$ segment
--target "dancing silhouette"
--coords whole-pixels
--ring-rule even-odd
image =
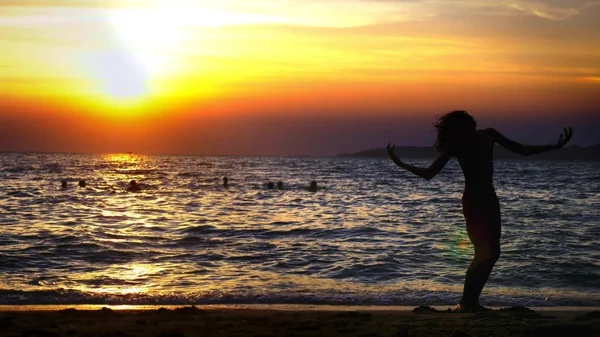
[[[394,153],[395,145],[387,145],[388,154],[396,165],[426,179],[430,180],[442,170],[452,156],[457,158],[465,178],[465,186],[462,199],[462,207],[469,239],[474,245],[474,257],[466,272],[463,295],[457,310],[465,313],[489,310],[478,303],[483,288],[500,254],[501,219],[499,202],[493,186],[493,147],[497,143],[511,151],[526,156],[561,148],[572,138],[572,128],[565,128],[555,145],[537,146],[524,145],[509,139],[493,128],[478,130],[476,122],[466,111],[453,111],[441,117],[436,124],[437,138],[435,145],[440,155],[428,168],[421,168],[404,163]]]

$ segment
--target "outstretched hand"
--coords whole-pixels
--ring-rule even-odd
[[[573,134],[572,129],[570,126],[567,130],[567,128],[564,128],[564,133],[561,134],[555,146],[556,149],[559,149],[565,146],[569,141],[572,137]]]
[[[390,145],[392,144],[388,143],[387,147],[386,147],[388,155],[388,156],[393,157],[395,156],[394,151],[395,145]]]
[[[400,162],[400,161],[396,156],[394,152],[395,146],[396,145],[390,145],[392,144],[388,143],[387,147],[386,147],[388,155],[394,162]]]

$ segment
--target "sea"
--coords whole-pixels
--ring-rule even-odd
[[[64,304],[153,305],[196,304],[314,304],[333,305],[455,305],[460,301],[466,269],[474,253],[466,233],[461,203],[464,178],[456,161],[452,160],[434,180],[427,181],[402,170],[386,158],[197,156],[175,156],[112,154],[0,153],[0,305]],[[500,160],[495,162],[495,185],[502,209],[502,254],[483,292],[481,303],[492,306],[600,306],[600,162]],[[136,180],[143,190],[136,193],[126,191],[130,180]],[[406,161],[421,166],[429,165],[431,158]],[[306,190],[311,181],[319,183],[317,193]],[[268,182],[283,183],[283,189],[268,189]],[[229,187],[224,187],[221,178],[228,177]],[[86,180],[87,187],[78,187],[79,180]],[[67,189],[61,189],[61,180],[67,180]]]

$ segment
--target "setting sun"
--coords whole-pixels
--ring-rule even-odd
[[[121,107],[132,107],[154,97],[174,94],[180,96],[190,91],[201,96],[211,92],[210,82],[218,81],[217,76],[228,77],[228,72],[219,72],[219,67],[206,65],[215,62],[211,59],[231,49],[218,31],[219,27],[271,22],[284,22],[285,19],[250,13],[239,13],[222,8],[203,7],[186,1],[148,1],[137,7],[119,7],[111,9],[108,15],[111,31],[114,35],[110,42],[100,50],[94,50],[85,60],[93,81],[97,81],[106,104]],[[197,79],[202,81],[201,86],[188,87],[190,79],[194,72]]]
[[[600,45],[596,36],[598,6],[556,6],[549,2],[515,6],[464,1],[445,5],[427,1],[292,1],[118,0],[112,1],[34,0],[25,5],[15,0],[0,4],[0,47],[3,56],[0,62],[1,118],[4,125],[24,125],[7,129],[4,134],[38,133],[33,121],[38,115],[48,119],[44,129],[55,134],[74,150],[111,149],[149,152],[164,151],[182,153],[330,154],[374,146],[390,138],[371,122],[375,116],[385,119],[384,125],[399,125],[401,137],[418,145],[431,144],[430,117],[456,107],[476,111],[483,125],[508,114],[532,122],[548,114],[564,119],[576,116],[585,144],[595,144],[598,139],[593,128],[600,88],[598,84]],[[102,125],[109,122],[112,132],[123,136],[106,140]],[[317,147],[311,145],[316,138],[331,140]],[[365,137],[352,137],[350,130],[361,130]],[[137,132],[149,135],[144,139],[133,137]],[[463,13],[469,20],[459,19],[455,13]],[[280,135],[290,141],[278,141]],[[340,126],[332,131],[331,124]]]

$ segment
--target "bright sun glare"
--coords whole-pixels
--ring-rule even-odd
[[[166,79],[181,76],[185,67],[182,63],[187,50],[193,54],[202,53],[202,28],[212,28],[231,25],[263,22],[266,18],[258,15],[230,12],[224,9],[206,8],[181,0],[157,0],[153,1],[142,1],[139,7],[122,6],[114,9],[110,17],[110,26],[116,42],[115,48],[94,54],[95,78],[100,81],[103,93],[114,103],[123,103],[140,102],[164,88]]]
[[[168,75],[168,62],[170,58],[180,52],[181,43],[184,33],[183,23],[177,19],[177,13],[171,10],[161,8],[157,4],[155,7],[145,8],[123,8],[115,9],[111,17],[111,25],[118,43],[116,48],[98,54],[97,67],[98,72],[97,77],[101,81],[104,93],[110,98],[119,102],[127,102],[138,101],[150,95],[152,90],[152,84],[162,77]]]

